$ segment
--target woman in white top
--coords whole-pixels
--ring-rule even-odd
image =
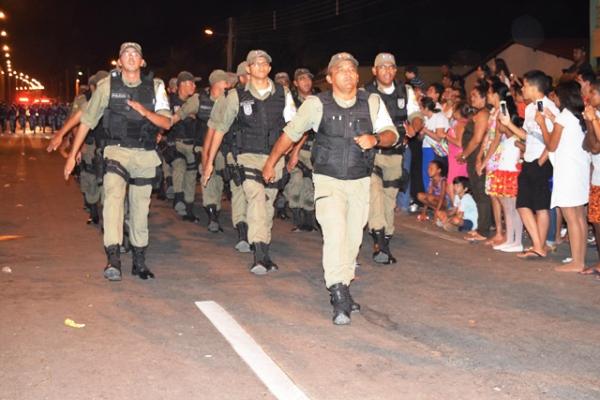
[[[583,118],[584,103],[580,91],[580,85],[576,82],[572,81],[560,84],[555,91],[558,98],[560,114],[555,115],[545,109],[543,113],[554,122],[553,132],[549,132],[544,121],[544,116],[537,111],[535,119],[542,131],[544,142],[550,154],[550,160],[553,165],[553,189],[551,199],[551,207],[561,207],[568,228],[571,251],[573,260],[569,263],[556,268],[557,271],[568,272],[582,272],[585,268],[585,262],[587,222],[585,211],[585,205],[589,200],[590,156],[582,147],[584,136],[585,124]]]
[[[442,159],[447,158],[448,151],[448,147],[446,139],[446,132],[451,127],[448,120],[441,111],[441,107],[431,97],[424,97],[420,99],[421,112],[424,117],[424,127],[421,131],[423,138],[422,150],[423,176],[423,183],[426,190],[429,186],[429,177],[427,171],[430,162],[435,159]],[[447,159],[442,161],[447,169]]]

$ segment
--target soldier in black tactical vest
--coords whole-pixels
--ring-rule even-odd
[[[225,105],[218,116],[211,116],[215,125],[215,131],[202,179],[205,186],[214,170],[214,159],[226,132],[236,132],[237,163],[243,168],[243,179],[242,186],[248,202],[247,216],[248,228],[248,238],[254,249],[254,260],[250,268],[251,273],[262,275],[279,268],[270,257],[271,230],[273,222],[275,198],[280,187],[279,182],[283,175],[283,160],[277,164],[275,182],[264,183],[261,174],[264,164],[286,121],[291,119],[296,110],[289,90],[269,79],[271,58],[264,50],[251,50],[246,59],[250,79],[246,87],[238,87],[228,93]]]
[[[173,115],[172,127],[168,133],[169,140],[175,142],[176,157],[171,163],[174,194],[173,206],[178,215],[191,222],[197,222],[198,220],[193,211],[196,188],[196,183],[202,139],[201,134],[197,129],[196,116],[199,95],[195,93],[195,77],[187,71],[183,71],[178,74],[177,81],[177,95],[172,97],[171,108]]]
[[[292,121],[288,123],[263,168],[263,178],[267,183],[276,178],[274,167],[284,154],[311,129],[316,132],[312,155],[316,216],[323,233],[323,263],[325,282],[330,294],[330,301],[333,307],[333,323],[337,325],[349,324],[351,311],[357,311],[361,308],[350,295],[349,286],[354,277],[355,265],[368,215],[371,177],[375,155],[374,147],[388,148],[396,144],[399,136],[381,99],[378,95],[358,90],[358,61],[348,53],[338,53],[331,58],[328,68],[327,80],[332,86],[332,90],[307,98]]]
[[[127,42],[120,46],[118,65],[120,69],[111,72],[110,76],[100,81],[85,110],[64,169],[64,176],[67,180],[76,164],[75,158],[90,129],[95,127],[102,118],[107,137],[104,152],[106,167],[103,183],[104,202],[103,211],[104,245],[108,261],[104,271],[104,277],[110,281],[121,281],[120,245],[123,241],[124,202],[128,192],[129,209],[129,237],[132,248],[133,261],[132,274],[144,279],[155,277],[145,263],[145,255],[148,244],[148,218],[152,185],[160,159],[155,149],[157,134],[160,129],[169,129],[171,125],[171,115],[164,84],[160,79],[154,79],[149,76],[142,76],[141,67],[145,65],[140,44]]]
[[[396,205],[396,199],[402,184],[403,170],[403,156],[405,149],[406,124],[410,122],[419,123],[414,119],[420,119],[419,107],[411,87],[395,81],[397,68],[394,56],[389,53],[381,53],[376,56],[372,70],[374,77],[373,81],[365,85],[364,89],[370,93],[376,93],[381,97],[394,124],[400,135],[400,139],[395,146],[385,149],[377,149],[371,183],[370,209],[368,225],[374,241],[373,259],[378,264],[391,264],[397,262],[390,250],[390,243],[394,230],[394,212]]]
[[[208,181],[202,192],[202,197],[203,205],[208,217],[208,230],[213,233],[217,233],[222,231],[219,220],[224,184],[223,178],[225,166],[225,159],[221,151],[215,157],[215,172]],[[230,79],[228,74],[222,70],[218,69],[211,72],[209,79],[210,87],[200,93],[200,102],[196,116],[198,128],[203,138],[203,154],[207,154],[204,147],[205,136],[209,129],[208,124],[212,110],[217,100],[224,94],[226,89],[230,86]]]
[[[294,226],[292,231],[296,232],[305,231],[309,232],[317,229],[314,204],[314,188],[312,180],[312,171],[311,152],[314,140],[315,131],[309,130],[303,137],[294,147],[290,154],[289,160],[287,164],[287,168],[290,173],[290,179],[285,190],[285,195],[292,213],[292,222]],[[313,94],[313,75],[307,68],[300,68],[295,71],[293,83],[295,87],[293,94],[296,107],[299,108],[308,96]]]

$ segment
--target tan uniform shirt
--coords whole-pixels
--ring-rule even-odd
[[[97,87],[90,100],[87,107],[83,113],[81,119],[81,123],[86,125],[91,129],[95,128],[99,121],[102,117],[105,109],[108,107],[110,94],[110,76],[99,81]],[[168,99],[163,81],[159,79],[154,79],[155,103],[155,109],[151,111],[170,118],[171,116]],[[131,87],[135,87],[141,85],[141,80],[134,83],[123,81],[126,86]]]
[[[74,98],[70,114],[71,115],[75,114],[77,111],[82,110],[80,111],[85,111],[88,102],[85,95],[84,94],[80,94]]]
[[[187,99],[181,107],[177,110],[175,110],[175,114],[182,120],[192,115],[196,115],[199,109],[199,94],[195,93]]]
[[[239,109],[239,100],[237,90],[231,90],[228,94],[222,106],[219,106],[211,116],[212,124],[217,132],[227,133],[238,115]],[[295,114],[296,110],[294,102],[289,89],[284,87],[285,97],[285,107],[283,113],[284,120],[287,122],[291,120]],[[265,92],[261,95],[257,89],[256,90],[250,81],[245,87],[244,90],[249,91],[255,99],[263,100],[275,93],[275,85],[269,78],[270,89]]]
[[[293,119],[285,126],[284,131],[293,142],[299,141],[305,132],[312,129],[317,133],[323,114],[323,105],[320,99],[316,96],[308,96],[301,106]],[[400,136],[399,135],[381,98],[376,94],[370,94],[368,101],[369,110],[374,129],[374,133],[378,133],[389,130],[396,134],[396,142]],[[333,98],[338,105],[343,108],[348,108],[353,106],[356,102],[356,98],[347,101],[337,98],[334,94]]]

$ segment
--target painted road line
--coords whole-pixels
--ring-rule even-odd
[[[236,321],[228,312],[217,303],[213,301],[202,301],[194,303],[205,315],[230,344],[236,352],[254,372],[276,398],[282,400],[310,400],[305,393],[299,388],[294,383],[282,370],[264,351],[256,342]]]
[[[441,232],[428,229],[424,227],[418,227],[410,224],[406,224],[400,223],[401,226],[407,228],[421,232],[426,234],[432,236],[446,240],[454,243],[463,244],[468,244],[469,242],[463,239],[460,239],[447,234]]]

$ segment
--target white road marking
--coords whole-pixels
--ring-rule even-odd
[[[294,383],[283,371],[264,351],[256,342],[236,321],[228,312],[217,303],[213,301],[202,301],[194,303],[199,308],[231,345],[236,352],[254,372],[276,398],[280,400],[309,400],[308,396],[298,387]]]

